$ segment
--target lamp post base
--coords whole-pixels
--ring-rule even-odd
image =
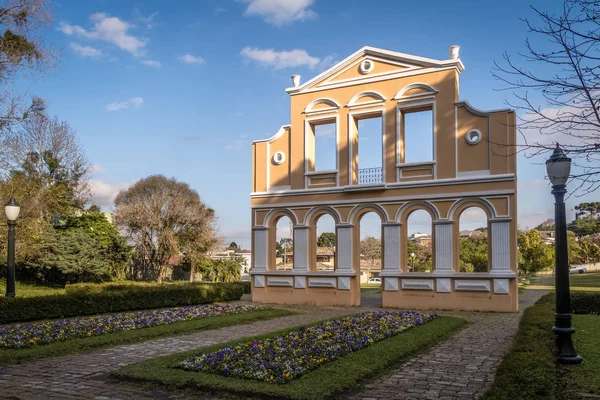
[[[575,333],[575,329],[571,325],[571,321],[572,317],[571,314],[561,314],[557,313],[555,316],[555,325],[552,329],[556,336],[555,340],[557,349],[556,354],[558,363],[568,365],[579,364],[584,360],[581,356],[577,354],[572,341],[572,334]]]

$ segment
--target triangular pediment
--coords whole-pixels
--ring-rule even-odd
[[[308,91],[326,89],[332,87],[337,87],[382,79],[390,79],[407,74],[416,73],[420,70],[434,70],[438,68],[456,67],[461,72],[464,68],[460,59],[442,60],[436,60],[370,47],[364,47],[358,51],[314,78],[297,87],[285,89],[288,93],[293,94]]]

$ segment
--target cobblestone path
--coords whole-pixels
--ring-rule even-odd
[[[213,330],[207,330],[188,335],[158,339],[136,344],[124,345],[79,355],[71,355],[28,362],[20,364],[0,366],[0,400],[75,399],[157,399],[192,398],[183,394],[170,393],[144,388],[133,383],[119,382],[110,379],[111,372],[125,365],[160,356],[215,344],[249,336],[262,334],[358,311],[356,308],[309,308],[303,307],[300,314]],[[195,399],[211,399],[211,396],[194,396]]]
[[[520,313],[470,313],[464,312],[440,313],[459,317],[471,321],[471,325],[433,348],[430,352],[416,357],[389,373],[364,385],[360,392],[344,397],[352,400],[425,399],[475,399],[482,395],[491,386],[497,369],[504,355],[508,350],[517,331],[520,318],[524,309],[535,303],[540,297],[549,292],[541,290],[524,290],[519,297]]]
[[[114,381],[109,374],[122,366],[155,357],[215,344],[239,338],[265,333],[359,311],[355,308],[312,308],[304,307],[299,309],[301,314],[220,329],[204,331],[189,335],[159,339],[131,345],[125,345],[83,354],[58,357],[12,365],[0,366],[0,400],[73,399],[215,399],[207,395],[169,392],[147,388],[131,383]],[[511,343],[521,314],[463,313],[445,313],[470,320],[472,325],[435,347],[428,353],[415,358],[388,374],[364,386],[364,391],[342,397],[354,399],[374,399],[473,398],[484,391],[490,385],[499,362]],[[524,291],[520,296],[521,309],[534,303],[546,291]]]

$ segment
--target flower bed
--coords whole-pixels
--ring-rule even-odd
[[[269,309],[269,307],[250,305],[215,305],[190,306],[102,315],[72,318],[30,323],[4,325],[0,326],[0,348],[20,348],[72,339],[102,335],[109,333],[138,329],[210,317],[222,316]]]
[[[213,373],[235,378],[250,379],[274,383],[284,383],[294,380],[309,371],[352,352],[360,350],[374,343],[399,334],[411,328],[428,322],[435,318],[436,314],[424,314],[413,312],[366,312],[335,320],[328,321],[268,339],[250,341],[233,347],[226,346],[210,353],[188,358],[178,364],[179,368],[192,371]]]

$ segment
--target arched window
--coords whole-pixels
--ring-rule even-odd
[[[315,240],[316,245],[315,258],[316,271],[332,271],[335,269],[336,259],[336,235],[335,222],[332,216],[328,214],[323,214],[316,219]]]
[[[459,271],[467,273],[478,272],[488,272],[489,249],[488,232],[488,219],[486,214],[480,207],[470,207],[463,210],[460,215],[459,220],[458,238],[459,244]]]
[[[406,224],[406,250],[405,259],[407,262],[406,271],[411,272],[433,272],[433,239],[432,235],[433,229],[432,217],[428,212],[422,209],[417,209],[409,214]]]
[[[275,250],[275,270],[291,270],[293,267],[293,246],[292,223],[289,217],[285,216],[281,216],[278,220],[275,226],[276,228],[275,242],[272,248]]]
[[[359,227],[360,249],[360,274],[361,283],[368,283],[370,279],[378,278],[382,268],[382,256],[383,252],[381,236],[381,226],[382,222],[380,216],[375,212],[367,212],[360,217]]]

